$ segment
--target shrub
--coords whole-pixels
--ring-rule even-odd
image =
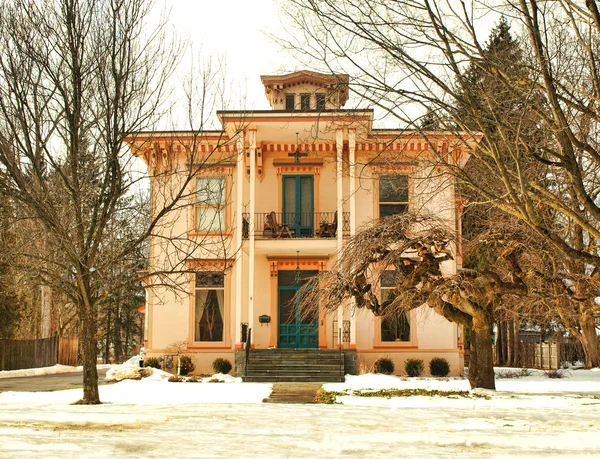
[[[145,359],[143,365],[145,367],[149,367],[153,368],[160,369],[160,363],[157,357],[149,357]]]
[[[170,382],[182,382],[185,380],[180,376],[173,375],[168,378],[169,383]]]
[[[495,375],[496,379],[511,379],[524,377],[529,376],[533,373],[528,368],[514,369],[507,368],[505,369],[497,369]]]
[[[195,368],[195,366],[190,356],[186,355],[180,355],[179,358],[179,371],[180,375],[186,375],[192,372]]]
[[[430,360],[429,365],[430,374],[433,376],[438,376],[443,377],[447,376],[450,372],[450,366],[448,360],[444,358],[435,357]]]
[[[557,379],[564,378],[566,375],[564,371],[559,369],[549,369],[551,370],[546,370],[545,373],[546,377],[553,379]]]
[[[412,358],[406,360],[404,366],[405,371],[409,377],[420,377],[424,369],[424,362],[420,359]]]
[[[228,374],[232,369],[232,365],[230,361],[226,359],[222,358],[218,358],[213,361],[212,366],[213,370],[217,373]]]
[[[390,375],[394,373],[395,366],[392,360],[388,358],[380,358],[375,361],[373,368],[374,373]]]

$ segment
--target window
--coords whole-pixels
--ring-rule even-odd
[[[303,94],[302,93],[300,103],[301,101],[301,109],[302,111],[306,111],[310,110],[310,94]]]
[[[200,272],[196,273],[195,286],[195,306],[194,329],[194,341],[223,341],[224,317],[224,272]]]
[[[408,211],[409,194],[408,187],[408,176],[404,175],[387,175],[379,177],[379,216],[382,217],[404,213]]]
[[[220,233],[224,231],[225,227],[225,177],[214,177],[212,178],[197,178],[196,185],[196,213],[195,228],[197,232],[208,233]]]
[[[325,94],[316,94],[316,109],[320,111],[322,111],[326,109],[325,104],[326,106],[326,99]]]
[[[285,110],[288,111],[293,111],[295,108],[295,96],[292,94],[287,94],[285,97]]]
[[[410,341],[410,326],[409,313],[402,310],[399,314],[384,316],[381,321],[381,342],[406,342]],[[395,271],[390,270],[383,273],[380,280],[381,300],[383,302],[392,298],[393,292],[397,284]]]

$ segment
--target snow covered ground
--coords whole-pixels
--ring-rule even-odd
[[[0,394],[0,457],[54,458],[161,457],[312,457],[467,457],[600,457],[600,371],[570,370],[567,379],[549,379],[539,372],[527,377],[497,380],[497,392],[485,394],[488,398],[398,397],[387,398],[343,396],[338,398],[344,405],[285,405],[260,403],[272,391],[269,384],[243,383],[228,377],[229,383],[170,383],[158,376],[139,381],[127,380],[99,388],[104,404],[97,406],[78,406],[69,404],[81,397],[81,389],[44,393],[5,392]],[[469,390],[465,379],[407,379],[378,375],[348,376],[345,384],[325,384],[327,390],[403,388],[420,388]]]

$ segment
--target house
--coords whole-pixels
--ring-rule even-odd
[[[273,357],[282,349],[315,349],[314,353],[343,349],[348,374],[371,366],[381,355],[393,359],[399,374],[406,358],[421,358],[426,363],[433,357],[445,357],[450,363],[453,375],[463,372],[462,332],[458,326],[436,315],[426,305],[395,320],[376,317],[370,312],[345,307],[333,315],[326,315],[321,304],[313,316],[302,315],[292,299],[306,277],[334,268],[338,252],[362,224],[376,218],[414,208],[434,213],[454,226],[460,224],[453,179],[432,162],[435,150],[461,165],[468,156],[460,153],[463,140],[440,132],[423,133],[373,128],[373,110],[342,109],[348,98],[348,75],[300,71],[288,74],[260,77],[272,111],[218,111],[223,130],[206,132],[139,132],[127,139],[134,153],[145,160],[152,174],[153,204],[162,199],[164,186],[193,173],[183,205],[157,231],[151,242],[151,271],[161,271],[164,266],[184,265],[193,272],[181,274],[178,290],[162,287],[158,277],[152,280],[147,299],[146,356],[167,355],[173,343],[184,343],[184,352],[193,358],[197,372],[209,374],[212,361],[219,356],[235,362],[235,374],[242,374],[243,350],[249,330],[251,350],[268,350]],[[186,242],[202,242],[199,246],[182,250],[172,248],[178,244],[185,246]],[[379,293],[385,296],[391,285],[383,280]],[[456,262],[446,262],[447,273],[456,272]],[[189,158],[190,152],[198,152],[193,162]]]

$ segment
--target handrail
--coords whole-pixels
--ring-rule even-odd
[[[248,376],[247,375],[247,368],[249,361],[250,352],[251,344],[251,328],[248,328],[246,341],[245,346],[245,360],[244,377]]]
[[[344,237],[350,236],[350,212],[343,212],[341,222],[337,217],[337,212],[314,212],[310,213],[300,212],[272,212],[259,212],[254,214],[254,238],[259,239],[313,238],[322,239],[336,239],[337,233],[341,230]],[[249,229],[250,213],[243,213],[242,217],[243,227],[243,238],[248,240],[249,234]],[[273,224],[273,216],[279,227],[285,227],[288,231],[281,232],[276,228],[272,228]]]
[[[339,345],[338,343],[340,358],[340,378],[343,382],[344,378],[344,360],[342,348],[343,348],[342,332],[342,328],[338,328],[338,337]]]

